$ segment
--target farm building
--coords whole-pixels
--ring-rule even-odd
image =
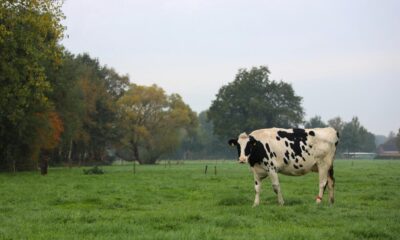
[[[397,145],[396,142],[396,138],[389,139],[386,143],[379,145],[376,158],[385,159],[400,159],[400,150]]]

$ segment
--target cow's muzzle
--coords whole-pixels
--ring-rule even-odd
[[[247,158],[245,157],[240,157],[238,160],[239,163],[242,164],[247,163]]]

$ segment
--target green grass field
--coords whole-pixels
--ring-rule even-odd
[[[264,180],[260,206],[252,209],[254,197],[253,178],[247,165],[240,165],[230,161],[210,161],[186,162],[182,165],[137,166],[135,176],[132,172],[132,166],[114,166],[104,167],[105,175],[84,175],[81,168],[50,168],[48,176],[41,176],[36,172],[26,172],[14,174],[0,174],[0,239],[296,239],[400,239],[400,161],[356,160],[352,161],[336,160],[335,165],[336,189],[336,201],[334,206],[329,206],[326,193],[322,205],[317,206],[314,201],[318,189],[318,175],[313,173],[300,177],[279,176],[286,206],[279,206],[268,179]],[[208,174],[204,174],[205,165],[208,165]],[[217,166],[217,175],[214,175],[214,166]]]

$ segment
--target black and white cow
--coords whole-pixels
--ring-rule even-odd
[[[333,161],[339,138],[339,134],[332,128],[298,129],[299,128],[289,129],[272,128],[268,129],[262,129],[254,131],[248,135],[245,133],[240,134],[238,138],[229,140],[229,144],[237,147],[240,163],[249,163],[254,176],[256,194],[253,207],[259,205],[259,196],[261,188],[261,181],[268,176],[270,177],[273,189],[277,196],[279,204],[284,205],[278,177],[278,173],[295,176],[303,175],[311,171],[319,173],[319,192],[316,198],[317,203],[321,202],[325,188],[328,186],[329,192],[329,202],[334,203],[334,184],[335,180],[333,174]]]

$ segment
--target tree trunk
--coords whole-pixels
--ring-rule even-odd
[[[133,144],[133,152],[134,158],[137,162],[138,161],[141,165],[142,163],[139,156],[139,150],[137,144]]]
[[[73,145],[72,139],[71,137],[70,143],[70,147],[68,153],[68,165],[70,169],[72,166],[72,146],[73,148],[72,144]]]

